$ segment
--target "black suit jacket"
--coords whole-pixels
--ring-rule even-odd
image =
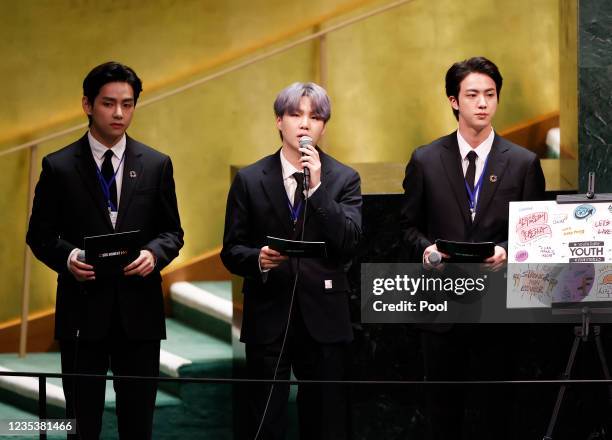
[[[420,262],[424,249],[439,239],[474,242],[491,241],[507,249],[509,201],[543,200],[545,183],[539,159],[534,153],[510,142],[496,134],[492,146],[483,178],[475,217],[472,223],[469,208],[456,131],[416,150],[407,166],[403,187],[406,195],[402,211],[403,242],[414,260]]]
[[[55,338],[60,339],[73,339],[79,329],[81,339],[101,339],[109,334],[114,302],[128,339],[151,340],[166,338],[160,270],[176,257],[183,244],[183,235],[176,201],[172,162],[169,157],[127,136],[121,194],[116,229],[112,227],[101,188],[96,173],[96,165],[86,134],[78,141],[45,157],[42,162],[42,171],[36,189],[26,240],[36,257],[58,273],[55,324]],[[140,229],[140,249],[149,249],[156,256],[156,268],[147,277],[133,276],[79,283],[67,269],[68,256],[75,247],[83,248],[83,237]]]
[[[269,343],[280,337],[287,320],[296,262],[293,258],[272,270],[264,278],[260,272],[258,258],[261,247],[266,246],[266,235],[288,238],[294,236],[286,192],[283,183],[279,151],[237,172],[230,189],[227,202],[224,239],[221,257],[226,267],[233,273],[244,277],[244,303],[241,342],[262,344]],[[314,339],[323,343],[348,341],[352,339],[348,302],[348,281],[345,273],[356,250],[361,236],[361,208],[360,179],[358,173],[319,150],[322,166],[321,185],[308,200],[304,240],[327,242],[328,259],[301,259],[296,297],[306,326]]]

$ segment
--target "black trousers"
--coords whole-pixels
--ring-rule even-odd
[[[459,381],[476,380],[513,380],[514,363],[511,357],[513,341],[510,326],[491,324],[459,324],[444,332],[423,331],[421,339],[425,364],[425,372],[426,380],[434,381],[443,380]],[[425,387],[428,422],[428,440],[447,440],[508,439],[511,430],[509,425],[517,422],[511,420],[511,412],[513,388],[502,385],[442,385]]]
[[[131,341],[116,335],[102,341],[84,341],[60,340],[62,373],[75,373],[106,374],[109,369],[116,375],[159,376],[160,341]],[[116,411],[118,422],[119,439],[152,439],[152,428],[157,386],[157,381],[141,380],[114,380],[113,385],[116,395]],[[83,440],[97,440],[100,436],[102,417],[104,408],[106,379],[66,378],[62,380],[66,402],[66,418],[76,418],[77,435],[68,437]]]
[[[348,343],[338,343],[326,344],[315,341],[307,331],[298,307],[293,312],[284,352],[279,365],[277,379],[289,379],[292,368],[297,380],[343,380],[346,374]],[[300,440],[346,439],[347,410],[346,385],[299,385],[297,397]],[[258,440],[279,440],[286,438],[287,426],[287,409],[290,386],[275,384]],[[251,378],[264,379],[272,379],[280,352],[282,341],[282,334],[279,339],[269,344],[246,344],[246,357],[248,374]],[[256,384],[249,387],[249,427],[247,431],[249,440],[254,438],[262,418],[270,390],[270,384]]]

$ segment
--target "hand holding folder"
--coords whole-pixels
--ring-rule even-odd
[[[112,276],[123,275],[123,269],[138,257],[140,253],[138,240],[139,236],[139,231],[130,231],[126,232],[84,237],[85,262],[93,266],[97,277],[104,276]]]
[[[281,253],[281,255],[285,255],[290,257],[311,258],[326,258],[327,256],[326,246],[325,242],[303,241],[289,240],[271,236],[266,236],[266,244],[271,248]]]
[[[492,242],[461,242],[438,239],[435,242],[438,250],[450,256],[450,262],[482,262],[487,258],[493,256],[495,252],[495,244]]]

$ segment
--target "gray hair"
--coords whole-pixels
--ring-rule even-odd
[[[303,83],[299,82],[295,82],[281,91],[276,98],[274,104],[274,109],[276,116],[282,118],[285,114],[294,112],[299,110],[300,99],[304,96],[310,97],[313,113],[320,118],[326,123],[331,118],[331,106],[329,98],[325,89],[313,82]]]

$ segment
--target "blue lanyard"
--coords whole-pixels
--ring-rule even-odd
[[[101,188],[106,199],[109,212],[115,212],[119,209],[111,202],[110,197],[110,189],[113,183],[116,179],[116,175],[120,168],[125,156],[125,151],[124,151],[116,171],[114,172],[109,181],[106,181],[100,169],[101,168],[96,167],[97,175]]]
[[[290,212],[291,218],[294,224],[296,223],[299,218],[302,208],[302,202],[301,197],[299,201],[299,202],[295,208],[293,207],[287,196],[287,202]],[[295,197],[298,197],[298,194],[295,194]]]
[[[479,192],[486,169],[488,160],[488,154],[486,159],[480,176],[475,186],[473,192],[464,176],[464,181],[465,185],[468,195],[468,200],[470,208],[471,213],[474,214],[476,213],[476,208],[478,200]]]

